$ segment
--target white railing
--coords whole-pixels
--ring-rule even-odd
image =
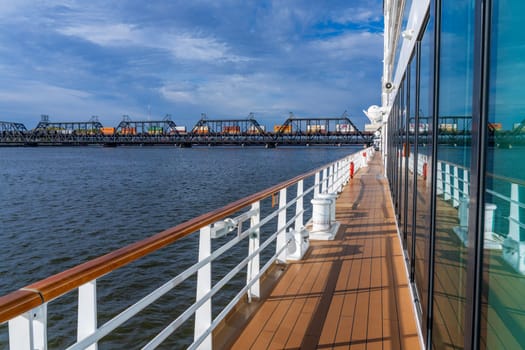
[[[315,197],[322,193],[335,193],[340,191],[349,180],[351,167],[356,171],[367,164],[374,152],[373,148],[368,148],[326,166],[273,187],[160,233],[152,237],[33,284],[0,298],[0,322],[9,321],[9,349],[47,349],[47,318],[48,302],[78,289],[77,330],[77,341],[66,349],[96,349],[99,341],[193,275],[197,274],[196,301],[185,310],[145,345],[142,349],[154,349],[190,318],[195,316],[194,341],[188,348],[212,349],[212,332],[238,303],[247,296],[248,301],[260,297],[260,278],[275,263],[286,263],[287,259],[298,256],[290,253],[304,248],[304,234],[305,220],[311,216],[311,209],[304,206],[304,200],[307,195]],[[118,314],[102,325],[97,325],[97,279],[109,273],[199,230],[198,262],[180,273]],[[220,280],[212,285],[212,264],[220,257],[229,252],[243,240],[249,240],[248,249],[244,258]],[[241,271],[246,271],[246,282],[216,317],[212,319],[212,298],[229,282],[238,276]],[[270,198],[279,206],[261,219],[261,201]],[[236,232],[231,239],[213,251],[211,240],[226,236],[231,232]],[[276,220],[277,226],[265,240],[261,241],[260,230]],[[268,250],[274,242],[275,249],[264,265],[260,267],[260,255],[263,250]],[[297,194],[291,200],[287,200],[287,192],[292,191]],[[304,183],[307,179],[314,184],[304,190]],[[295,213],[291,218],[288,211],[295,207]]]
[[[485,203],[484,244],[486,249],[501,249],[503,258],[518,271],[525,274],[525,240],[521,239],[520,231],[525,229],[525,225],[520,219],[520,209],[525,209],[525,204],[519,193],[525,188],[525,182],[515,179],[487,173],[487,177],[492,179],[493,188],[486,190],[488,200],[495,203]],[[454,231],[466,246],[468,241],[467,236],[470,184],[470,175],[467,168],[448,162],[438,161],[436,173],[437,181],[437,194],[442,196],[445,201],[449,201],[453,207],[458,207],[459,226],[455,227]],[[496,189],[495,183],[499,183]],[[504,220],[507,224],[501,224]]]

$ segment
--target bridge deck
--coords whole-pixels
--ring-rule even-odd
[[[289,265],[273,289],[252,314],[236,340],[224,346],[240,349],[322,349],[329,348],[370,349],[420,349],[419,338],[401,249],[386,181],[381,175],[380,155],[376,155],[369,167],[359,172],[345,189],[337,202],[337,218],[342,224],[335,241],[313,241],[305,260]]]

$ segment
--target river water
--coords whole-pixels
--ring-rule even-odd
[[[345,147],[279,148],[275,149],[218,147],[183,149],[171,147],[121,147],[117,148],[87,147],[0,148],[0,293],[3,295],[36,281],[149,236],[187,220],[356,151],[358,148]],[[175,266],[189,265],[196,259],[195,236],[120,270],[98,280],[99,325],[173,276]],[[146,309],[147,315],[125,324],[117,333],[106,338],[99,345],[100,349],[139,348],[159,328],[173,320],[170,306],[195,298],[191,279],[178,291],[161,299],[160,304]],[[51,302],[48,310],[50,348],[62,348],[74,342],[76,317],[75,292],[57,302]],[[166,342],[165,348],[181,348],[192,342],[191,324]],[[0,349],[7,347],[7,326],[0,326]]]

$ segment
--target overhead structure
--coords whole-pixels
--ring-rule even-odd
[[[140,121],[133,120],[127,115],[123,115],[123,119],[116,128],[115,133],[121,135],[129,135],[131,136],[136,135],[145,136],[174,135],[178,135],[184,132],[185,129],[177,127],[176,123],[171,120],[171,115],[167,114],[162,120],[138,120]]]
[[[41,134],[47,134],[54,133],[52,134],[73,135],[71,134],[80,135],[95,135],[99,134],[101,129],[103,126],[99,121],[97,116],[92,116],[89,121],[83,122],[50,122],[49,115],[41,115],[41,121],[39,122],[34,130]]]
[[[5,133],[19,134],[23,134],[27,132],[27,129],[24,124],[20,123],[3,121],[0,121],[0,132]]]
[[[208,119],[204,113],[201,118],[191,129],[187,130],[185,126],[177,126],[168,114],[161,120],[132,120],[128,115],[124,115],[117,127],[105,127],[98,121],[98,117],[93,117],[87,122],[51,122],[48,115],[42,115],[41,120],[35,129],[21,133],[19,137],[15,139],[0,134],[0,145],[9,145],[13,146],[22,145],[85,145],[98,144],[107,146],[130,145],[173,145],[183,147],[190,147],[194,145],[204,145],[208,146],[223,145],[236,145],[240,146],[257,145],[272,148],[279,146],[320,145],[369,145],[373,144],[374,132],[362,132],[349,118],[346,111],[339,117],[298,118],[291,113],[288,119],[282,124],[274,125],[272,129],[268,130],[256,120],[252,112],[245,119]],[[14,128],[14,124],[10,124],[10,129]]]
[[[26,128],[24,124],[20,123],[4,121],[0,121],[0,144],[4,143],[7,144],[19,144],[24,145],[28,134],[28,130]]]
[[[208,119],[204,113],[201,118],[190,131],[190,142],[207,142],[212,145],[217,143],[224,144],[245,144],[262,143],[270,137],[264,126],[260,125],[254,117],[254,113],[250,113],[247,119]]]
[[[339,117],[298,118],[291,112],[289,118],[281,125],[274,126],[274,138],[276,142],[286,144],[293,143],[322,144],[355,143],[359,143],[368,144],[372,142],[373,132],[363,132],[350,120],[346,111]]]

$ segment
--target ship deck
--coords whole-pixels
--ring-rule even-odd
[[[359,171],[337,200],[337,220],[342,224],[334,241],[313,241],[303,261],[290,263],[280,274],[279,278],[266,278],[266,284],[271,284],[259,303],[246,304],[229,317],[219,332],[214,334],[216,348],[251,349],[416,349],[421,347],[405,264],[386,179],[382,175],[381,157],[377,153],[369,166]]]

